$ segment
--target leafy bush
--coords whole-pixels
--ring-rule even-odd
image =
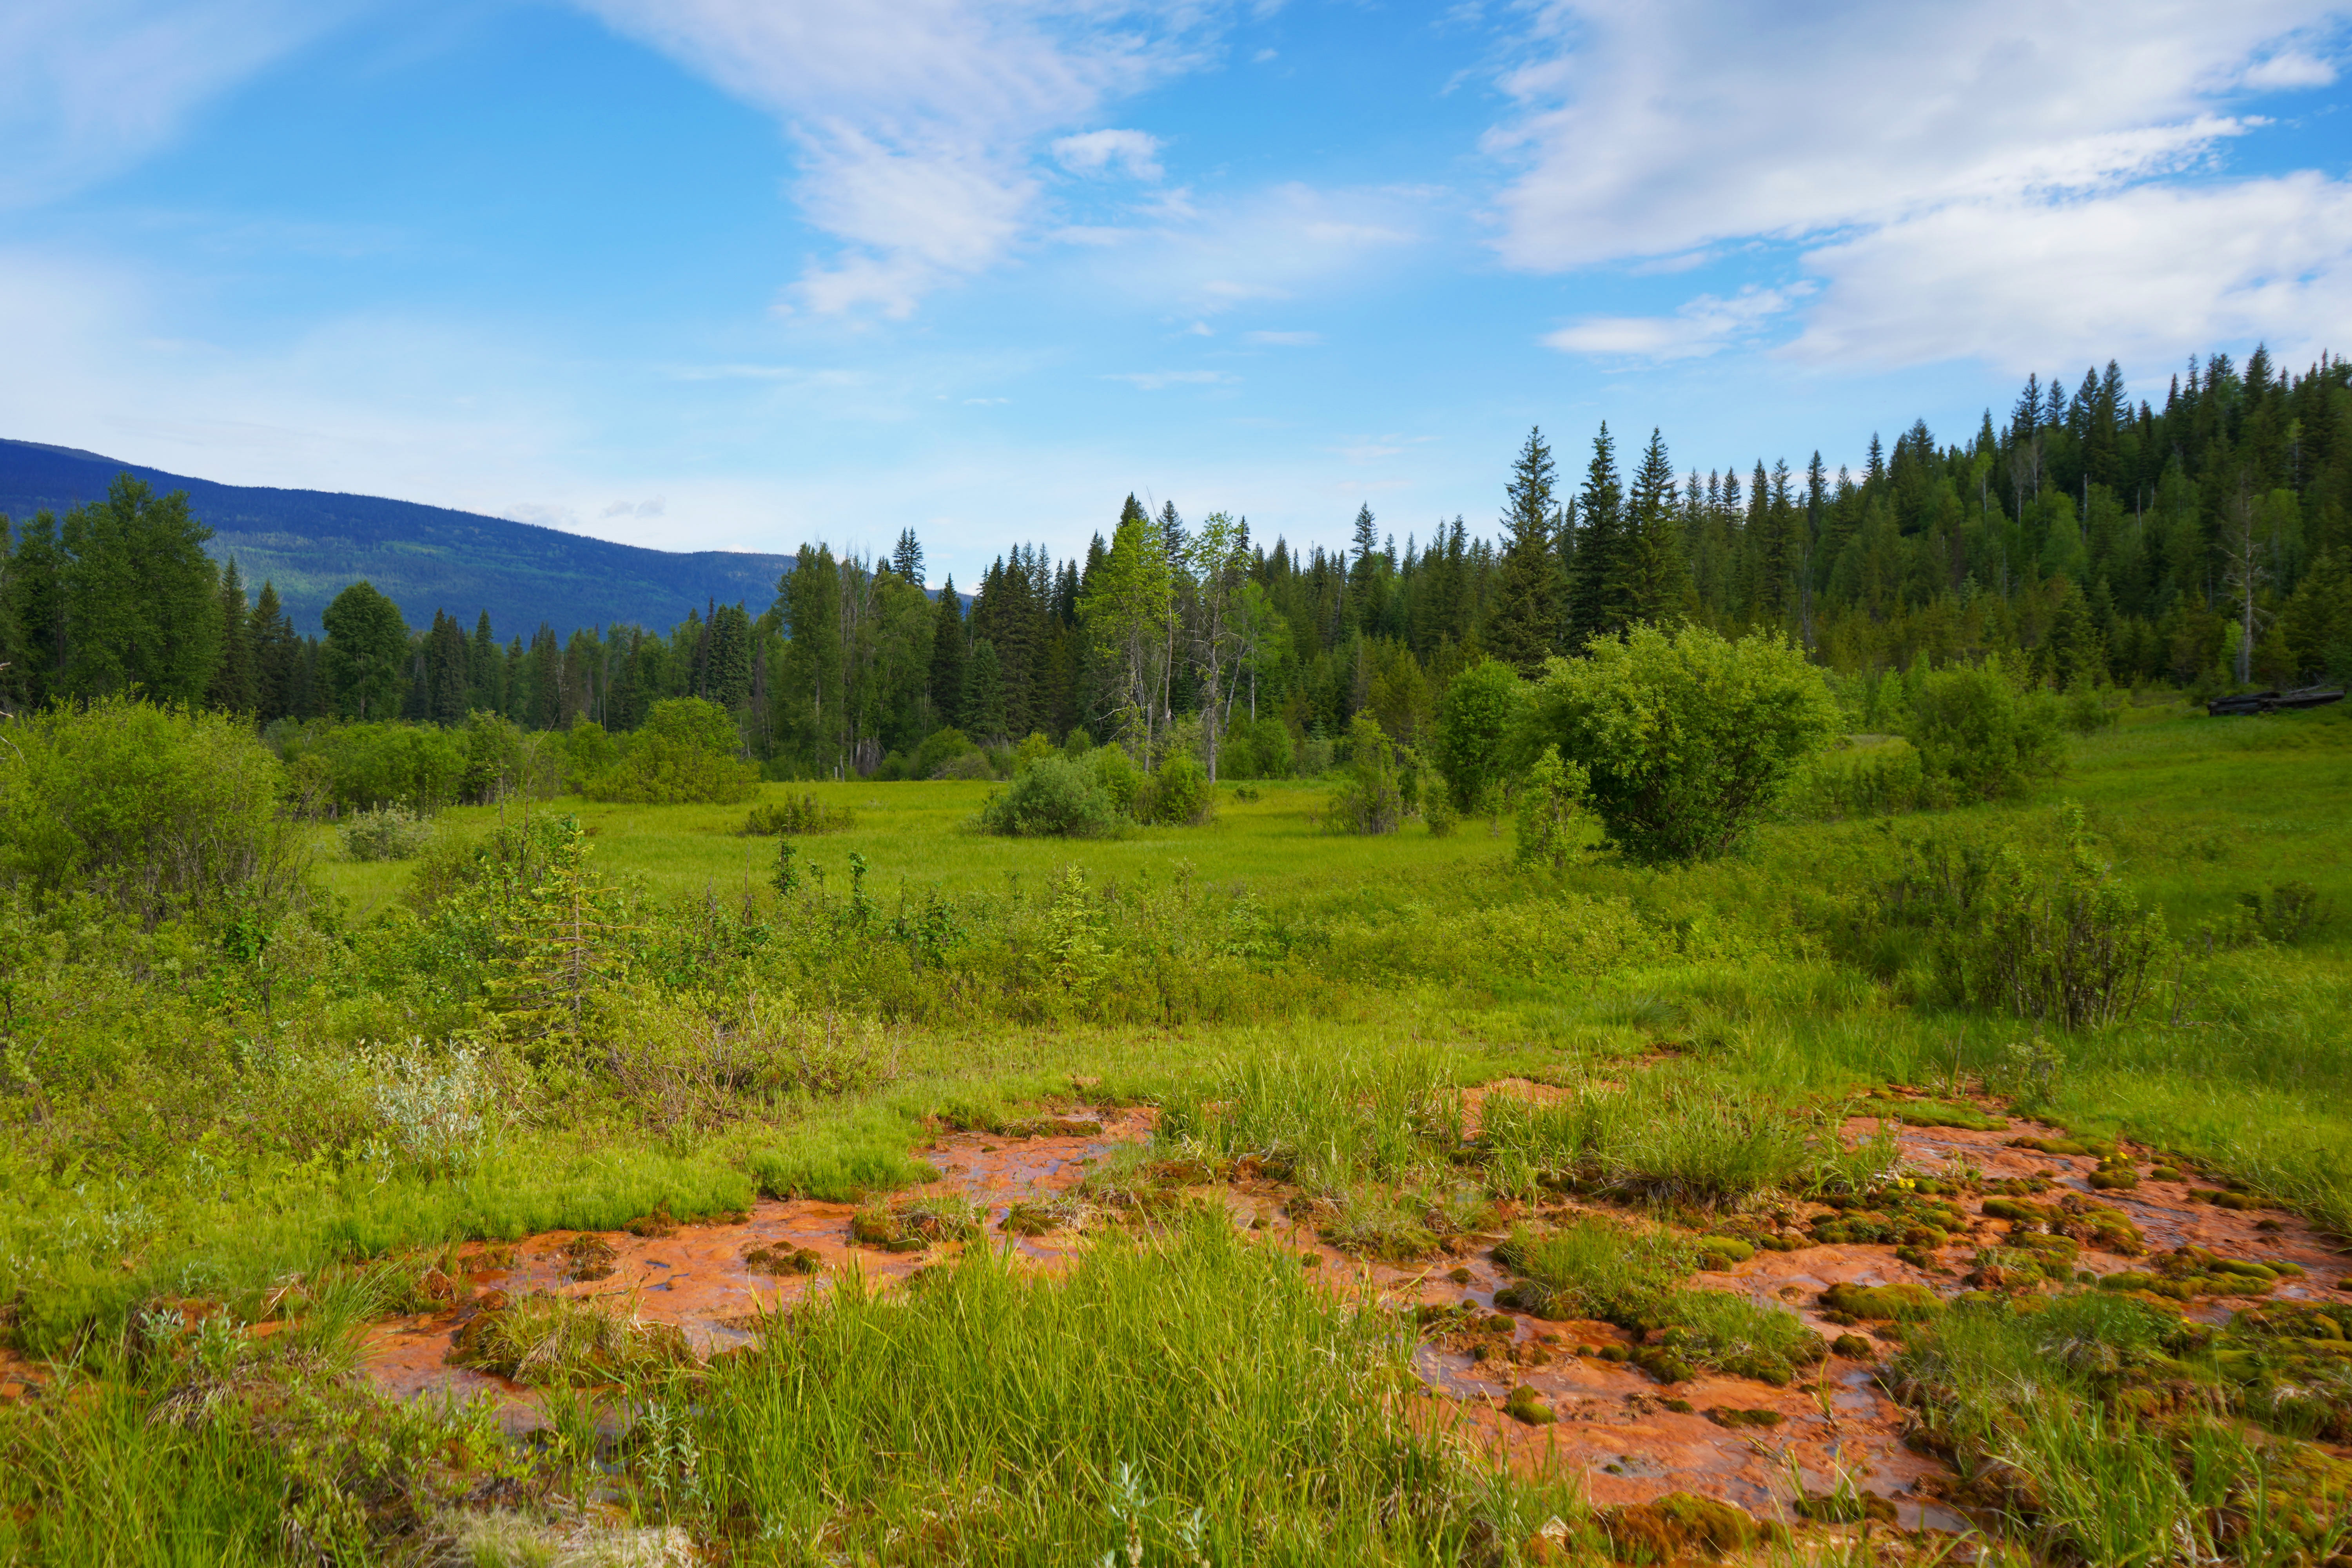
[[[1116,804],[1096,772],[1084,763],[1054,755],[1040,756],[1020,771],[1005,789],[992,793],[979,813],[978,825],[985,832],[1013,837],[1097,837],[1111,831],[1119,815]]]
[[[1134,816],[1137,802],[1144,786],[1145,777],[1122,745],[1109,744],[1090,751],[1083,760],[1110,797],[1118,813],[1123,816]]]
[[[1349,734],[1349,758],[1339,783],[1329,797],[1326,823],[1332,831],[1366,836],[1388,834],[1397,830],[1404,808],[1396,749],[1370,712],[1360,712],[1352,722]]]
[[[1498,660],[1486,659],[1460,672],[1446,688],[1436,707],[1433,762],[1444,776],[1454,806],[1463,813],[1472,812],[1504,781],[1510,737],[1520,721],[1527,701],[1526,685],[1513,668]]]
[[[0,746],[0,885],[46,900],[88,890],[114,903],[151,926],[173,916],[241,902],[285,901],[299,889],[303,858],[300,838],[277,810],[285,770],[246,725],[228,715],[169,710],[142,700],[110,698],[79,710],[57,708],[5,726]]]
[[[959,730],[951,726],[934,731],[918,746],[908,764],[907,776],[917,779],[927,779],[944,776],[941,770],[956,758],[975,752],[974,744]]]
[[[458,732],[436,727],[396,722],[334,724],[320,721],[273,730],[286,763],[323,783],[328,799],[342,810],[370,810],[394,805],[427,814],[459,799],[465,791],[468,769],[467,746]]]
[[[757,785],[758,767],[738,760],[740,742],[732,717],[724,708],[701,699],[679,697],[653,704],[641,729],[630,737],[618,764],[587,783],[583,792],[593,800],[636,804],[734,803],[748,799]]]
[[[1214,794],[1205,770],[1189,751],[1177,751],[1167,756],[1143,790],[1137,814],[1140,819],[1167,826],[1197,825],[1213,818],[1215,808]]]
[[[1906,741],[1896,739],[1868,746],[1843,744],[1813,757],[1801,772],[1790,792],[1797,815],[1815,820],[1850,820],[1905,813],[1952,804],[1948,781],[1929,778],[1918,751]]]
[[[1582,767],[1563,762],[1556,746],[1547,745],[1530,770],[1520,793],[1517,815],[1516,862],[1522,870],[1539,867],[1562,868],[1583,848],[1582,809],[1589,793],[1589,780]]]
[[[429,844],[435,833],[432,821],[396,805],[389,805],[359,813],[343,821],[337,831],[344,858],[356,861],[404,860],[415,857]]]
[[[787,795],[780,800],[753,805],[742,831],[748,836],[818,835],[849,830],[855,824],[855,813],[846,806],[832,807],[820,801],[814,792],[805,791]]]
[[[2037,783],[2058,775],[2065,758],[2058,704],[2048,694],[2023,687],[1997,658],[1977,666],[1953,666],[1927,673],[1911,694],[1905,736],[1917,751],[1927,777],[1945,782],[1960,800],[1977,801],[2023,795]]]
[[[980,781],[992,780],[998,776],[988,752],[975,747],[958,752],[938,767],[929,776],[939,780]]]
[[[2068,805],[2062,818],[2063,838],[2053,848],[2023,850],[2007,843],[1989,854],[1975,846],[1927,838],[1905,846],[1906,864],[1887,888],[1884,907],[1893,920],[1935,930],[1932,969],[1939,987],[1960,1005],[2001,1011],[2073,1029],[2100,1026],[2129,1015],[2142,1001],[2168,943],[2160,910],[2144,909],[2117,878],[2084,826],[2080,807]]]
[[[1243,781],[1287,777],[1294,764],[1294,746],[1289,731],[1280,720],[1269,715],[1259,719],[1234,718],[1222,737],[1218,755],[1219,773],[1222,779]]]
[[[1717,858],[1737,847],[1769,808],[1800,764],[1835,731],[1836,714],[1819,672],[1780,637],[1758,635],[1730,641],[1704,627],[1686,626],[1670,634],[1645,625],[1619,638],[1596,637],[1580,659],[1551,659],[1534,694],[1521,744],[1530,762],[1548,743],[1587,772],[1591,805],[1615,846],[1638,861]]]

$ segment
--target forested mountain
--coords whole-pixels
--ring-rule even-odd
[[[324,642],[299,637],[273,591],[246,604],[257,569],[216,580],[193,509],[121,479],[106,504],[17,524],[6,565],[5,692],[20,703],[136,686],[277,717],[395,717],[449,723],[487,709],[532,727],[629,729],[661,697],[704,695],[735,710],[748,750],[780,771],[918,771],[924,741],[950,725],[979,740],[1120,734],[1150,757],[1174,740],[1241,773],[1284,769],[1299,748],[1370,710],[1392,738],[1419,742],[1445,684],[1474,660],[1494,657],[1526,670],[1643,619],[1781,634],[1848,676],[1996,655],[2052,686],[2166,681],[2210,689],[2352,673],[2352,370],[2334,359],[2289,375],[2258,348],[2242,368],[2221,354],[2189,366],[2158,399],[2129,397],[2114,363],[2067,388],[2030,379],[2011,410],[1953,441],[1915,421],[1888,446],[1874,436],[1863,472],[1758,459],[1707,470],[1677,467],[1661,431],[1626,440],[1601,428],[1572,476],[1532,431],[1499,486],[1503,506],[1492,537],[1457,516],[1402,542],[1364,507],[1344,548],[1254,538],[1245,520],[1217,512],[1189,525],[1171,502],[1152,517],[1131,496],[1080,560],[1017,543],[985,572],[971,602],[926,593],[920,546],[909,531],[887,561],[838,556],[814,542],[781,574],[662,628],[620,618],[560,634],[551,600],[504,621],[467,599],[417,630],[375,585],[348,588],[327,610]]]
[[[213,531],[206,548],[216,562],[235,557],[247,581],[274,583],[282,608],[299,634],[318,635],[325,605],[351,581],[368,580],[420,624],[440,605],[486,611],[500,627],[527,628],[546,621],[557,634],[616,622],[667,626],[715,601],[767,602],[787,557],[719,552],[672,552],[607,542],[525,523],[390,499],[311,490],[230,486],[126,464],[93,453],[0,439],[0,515],[24,521],[45,509],[61,516],[79,504],[102,500],[117,474],[129,471],[159,493],[186,491],[193,516]]]

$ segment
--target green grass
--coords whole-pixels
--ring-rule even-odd
[[[1,1417],[0,1562],[273,1561],[277,1499],[335,1495],[257,1430],[429,1447],[430,1423],[310,1400],[292,1376],[189,1426],[142,1421],[180,1376],[140,1360],[133,1328],[156,1301],[213,1296],[250,1317],[281,1280],[458,1239],[731,1211],[762,1194],[866,1202],[930,1175],[913,1152],[938,1124],[999,1129],[1050,1105],[1149,1100],[1164,1110],[1157,1144],[1097,1169],[1088,1198],[1153,1226],[1109,1226],[1066,1284],[1024,1282],[977,1257],[903,1300],[845,1294],[718,1373],[728,1400],[642,1375],[634,1449],[612,1454],[646,1521],[676,1517],[749,1562],[841,1555],[939,1530],[971,1561],[1014,1560],[1033,1537],[1072,1562],[1126,1548],[1128,1521],[1164,1555],[1192,1521],[1262,1561],[1434,1561],[1528,1500],[1443,1464],[1376,1410],[1399,1352],[1384,1327],[1255,1252],[1182,1229],[1171,1193],[1236,1161],[1297,1184],[1327,1237],[1376,1258],[1419,1253],[1473,1224],[1483,1196],[1549,1201],[1564,1188],[1696,1219],[1772,1197],[1866,1187],[1889,1152],[1835,1146],[1837,1112],[1897,1084],[1955,1106],[1985,1090],[2082,1133],[2144,1139],[2352,1233],[2352,723],[2339,710],[2230,722],[2151,708],[2078,746],[2072,773],[2039,799],[1885,821],[1772,824],[1738,859],[1670,868],[1591,858],[1559,873],[1519,874],[1485,823],[1361,840],[1316,831],[1323,785],[1266,784],[1210,825],[1077,844],[990,838],[962,831],[986,784],[814,785],[857,826],[795,845],[826,879],[785,903],[767,890],[777,840],[740,836],[745,808],[551,805],[580,815],[596,870],[628,882],[628,943],[577,1043],[502,1035],[449,931],[407,909],[415,864],[319,863],[342,915],[282,930],[261,966],[191,929],[129,930],[80,913],[10,928],[0,1146],[0,1308],[19,1347],[81,1355],[90,1396]],[[2080,801],[2133,890],[2161,910],[2183,950],[2139,1016],[2080,1037],[1925,1002],[1916,937],[1881,918],[1888,836],[1951,835],[2035,852],[2054,839],[2058,800]],[[2016,1517],[2062,1556],[2160,1562],[2167,1539],[2253,1562],[2278,1542],[2259,1490],[2288,1469],[2255,1439],[2035,1404],[2018,1389],[2074,1390],[2064,1348],[1996,1327],[1976,1350],[1947,1337],[1940,1410],[1984,1413],[1978,1442],[2010,1452],[2041,1500]],[[1564,1309],[1655,1330],[1659,1365],[1796,1368],[1811,1352],[1792,1315],[1681,1283],[1694,1261],[1669,1235],[1561,1227],[1516,1241],[1515,1261]],[[475,1051],[484,1121],[461,1159],[427,1160],[383,1087],[443,1069]],[[2292,947],[2243,942],[2232,923],[2242,895],[2308,881],[2339,915]],[[864,1055],[836,1079],[746,1062],[843,1019]],[[1554,1086],[1549,1105],[1491,1097],[1465,1149],[1461,1090],[1509,1073]],[[913,913],[938,889],[933,936],[896,930],[902,888]],[[402,1471],[420,1521],[437,1509],[423,1461]],[[849,905],[849,854],[867,860],[866,916]],[[496,813],[449,812],[445,833],[485,832]],[[37,1538],[8,1509],[37,1503]],[[781,1443],[793,1465],[748,1464]]]

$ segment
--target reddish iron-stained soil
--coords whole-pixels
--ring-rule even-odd
[[[1840,1477],[1895,1504],[1899,1524],[1956,1530],[1967,1521],[1940,1503],[1942,1467],[1904,1447],[1905,1414],[1875,1384],[1869,1363],[1834,1356],[1788,1389],[1713,1373],[1667,1387],[1631,1366],[1575,1354],[1575,1346],[1627,1342],[1624,1331],[1599,1322],[1549,1323],[1514,1313],[1514,1361],[1423,1344],[1416,1362],[1438,1413],[1459,1414],[1465,1435],[1531,1470],[1556,1468],[1583,1479],[1595,1504],[1642,1502],[1679,1489],[1725,1500],[1766,1516],[1783,1514],[1795,1481],[1811,1491],[1832,1489]],[[703,1353],[747,1342],[758,1314],[833,1287],[853,1269],[875,1283],[901,1278],[957,1247],[894,1255],[850,1241],[851,1205],[763,1201],[740,1223],[681,1226],[659,1238],[609,1233],[612,1273],[589,1281],[572,1278],[563,1251],[573,1232],[533,1237],[515,1248],[467,1248],[468,1273],[446,1310],[377,1325],[366,1347],[367,1373],[383,1389],[406,1396],[496,1392],[519,1429],[537,1421],[529,1391],[443,1362],[478,1293],[541,1289],[604,1301],[643,1321],[677,1324]],[[2000,1132],[1887,1124],[1907,1172],[1938,1176],[1963,1160],[1989,1177],[2046,1175],[2050,1200],[2076,1190],[2129,1213],[2155,1253],[2191,1243],[2231,1257],[2295,1261],[2309,1277],[2281,1281],[2273,1298],[2326,1299],[2346,1276],[2346,1258],[2303,1220],[2280,1212],[2238,1213],[2190,1201],[2189,1184],[2145,1180],[2136,1191],[2092,1193],[2086,1179],[2097,1161],[2006,1147],[2012,1136],[2059,1137],[2058,1130],[2017,1122]],[[1100,1121],[1099,1131],[1014,1139],[980,1133],[948,1133],[922,1151],[941,1177],[917,1194],[962,1194],[986,1203],[991,1245],[1009,1241],[1037,1267],[1051,1269],[1080,1242],[1078,1237],[1003,1237],[999,1226],[1012,1202],[1066,1192],[1114,1147],[1149,1137],[1150,1110],[1076,1110],[1065,1117]],[[1959,1291],[1974,1249],[2004,1235],[2007,1222],[1981,1218],[1924,1269],[1896,1259],[1890,1246],[1822,1246],[1770,1253],[1693,1281],[1789,1308],[1827,1338],[1859,1331],[1824,1321],[1814,1303],[1832,1284],[1916,1281],[1948,1295]],[[1359,1262],[1281,1217],[1282,1189],[1244,1175],[1201,1195],[1221,1200],[1243,1226],[1256,1222],[1267,1242],[1317,1257],[1334,1289],[1368,1289],[1398,1306],[1472,1302],[1491,1317],[1495,1292],[1510,1280],[1482,1244],[1408,1267]],[[745,1266],[749,1250],[809,1248],[824,1259],[818,1274],[773,1279]],[[1528,1384],[1556,1415],[1551,1425],[1526,1426],[1502,1412],[1507,1394]],[[1779,1425],[1731,1429],[1707,1417],[1709,1409],[1778,1411]],[[1473,1095],[1468,1116],[1493,1092],[1550,1098],[1564,1091],[1508,1079]],[[2145,1264],[2085,1248],[2078,1267],[2104,1274]],[[2244,1302],[2205,1299],[2193,1310],[2218,1320]],[[1855,1119],[1845,1130],[1855,1140],[1879,1131],[1876,1119]]]

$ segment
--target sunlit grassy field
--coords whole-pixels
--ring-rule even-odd
[[[460,1240],[730,1212],[763,1194],[856,1199],[924,1178],[910,1152],[940,1121],[983,1127],[1073,1091],[1203,1120],[1198,1107],[1267,1105],[1268,1129],[1380,1096],[1383,1074],[1456,1087],[1509,1074],[1565,1083],[1624,1079],[1623,1159],[1671,1163],[1693,1193],[1826,1179],[1769,1140],[1722,1131],[1820,1114],[1885,1084],[1998,1097],[2090,1136],[2123,1133],[2183,1155],[2352,1235],[2352,722],[2343,709],[2223,721],[2170,706],[2128,710],[2119,729],[2076,742],[2067,775],[2030,800],[1858,822],[1773,821],[1722,862],[1650,868],[1595,852],[1559,871],[1517,868],[1508,820],[1361,838],[1320,830],[1328,785],[1307,780],[1222,787],[1213,822],[1088,842],[995,838],[971,830],[984,783],[763,784],[765,801],[808,789],[856,816],[848,831],[789,839],[803,884],[788,899],[771,887],[780,840],[742,834],[748,806],[628,807],[563,799],[530,805],[533,820],[574,816],[633,947],[602,983],[593,1047],[576,1059],[504,1034],[446,952],[453,926],[408,898],[418,862],[352,863],[318,829],[314,879],[338,912],[274,948],[268,998],[245,971],[173,989],[122,980],[187,958],[125,938],[49,950],[11,1004],[46,1020],[42,1113],[16,1121],[0,1160],[0,1296],[24,1351],[90,1356],[129,1424],[112,1435],[45,1427],[49,1467],[121,1462],[141,1443],[132,1384],[163,1375],[125,1350],[152,1302],[205,1295],[253,1313],[283,1281]],[[1931,838],[2046,856],[2074,802],[2130,896],[2161,911],[2169,945],[2147,1002],[2112,1027],[2077,1033],[1934,995],[1920,939],[1883,918],[1897,843]],[[1372,1492],[1437,1483],[1318,1404],[1349,1490],[1326,1543],[1311,1498],[1280,1493],[1257,1536],[1293,1543],[1286,1561],[1454,1561],[1475,1509],[1448,1490],[1425,1536],[1396,1537]],[[435,1165],[399,1153],[381,1089],[467,1050],[488,1066],[499,1109],[465,1160]],[[1376,1326],[1334,1319],[1202,1241],[1171,1268],[1287,1314],[1283,1366],[1339,1355],[1371,1392],[1397,1363]],[[823,1079],[722,1075],[695,1054],[712,1020],[738,1019],[748,997],[848,1053]],[[192,1463],[232,1479],[189,1540],[254,1542],[215,1560],[275,1561],[262,1494],[297,1480],[245,1478],[212,1436],[121,1489],[132,1514]],[[766,1383],[759,1363],[736,1426],[702,1434],[752,1461],[783,1427],[853,1405],[877,1433],[898,1418],[879,1388],[852,1378],[834,1395]],[[1201,1410],[1157,1405],[1142,1437],[1195,1492],[1239,1506],[1183,1434]],[[1035,1489],[957,1503],[1070,1545],[1091,1526]],[[974,1277],[940,1300],[1006,1322],[1066,1323],[1063,1307]],[[2285,942],[2248,935],[2244,900],[2306,883],[2319,918]],[[938,1488],[1038,1432],[1010,1428],[921,1450]],[[1037,1419],[1104,1434],[1142,1429],[1058,1383]],[[1257,1414],[1303,1394],[1274,1383],[1246,1390],[1235,1439],[1276,1464],[1282,1448]],[[1097,1279],[1115,1320],[1148,1333],[1141,1274],[1112,1260]],[[725,1482],[803,1521],[833,1517],[823,1492]],[[57,1542],[115,1541],[110,1561],[208,1560],[128,1544],[98,1513]],[[886,1486],[848,1445],[827,1440],[808,1461],[846,1486]],[[1333,1145],[1334,1184],[1403,1179],[1376,1152]],[[436,831],[459,844],[496,830],[499,811],[447,811]],[[966,1354],[953,1314],[928,1325],[929,1354]],[[1205,1359],[1229,1353],[1206,1318],[1185,1331]],[[950,1402],[979,1421],[992,1395],[984,1378]],[[824,1330],[853,1337],[896,1331],[859,1317]],[[866,861],[863,910],[851,901],[852,855]],[[1087,1475],[1087,1498],[1115,1495],[1111,1473]]]

